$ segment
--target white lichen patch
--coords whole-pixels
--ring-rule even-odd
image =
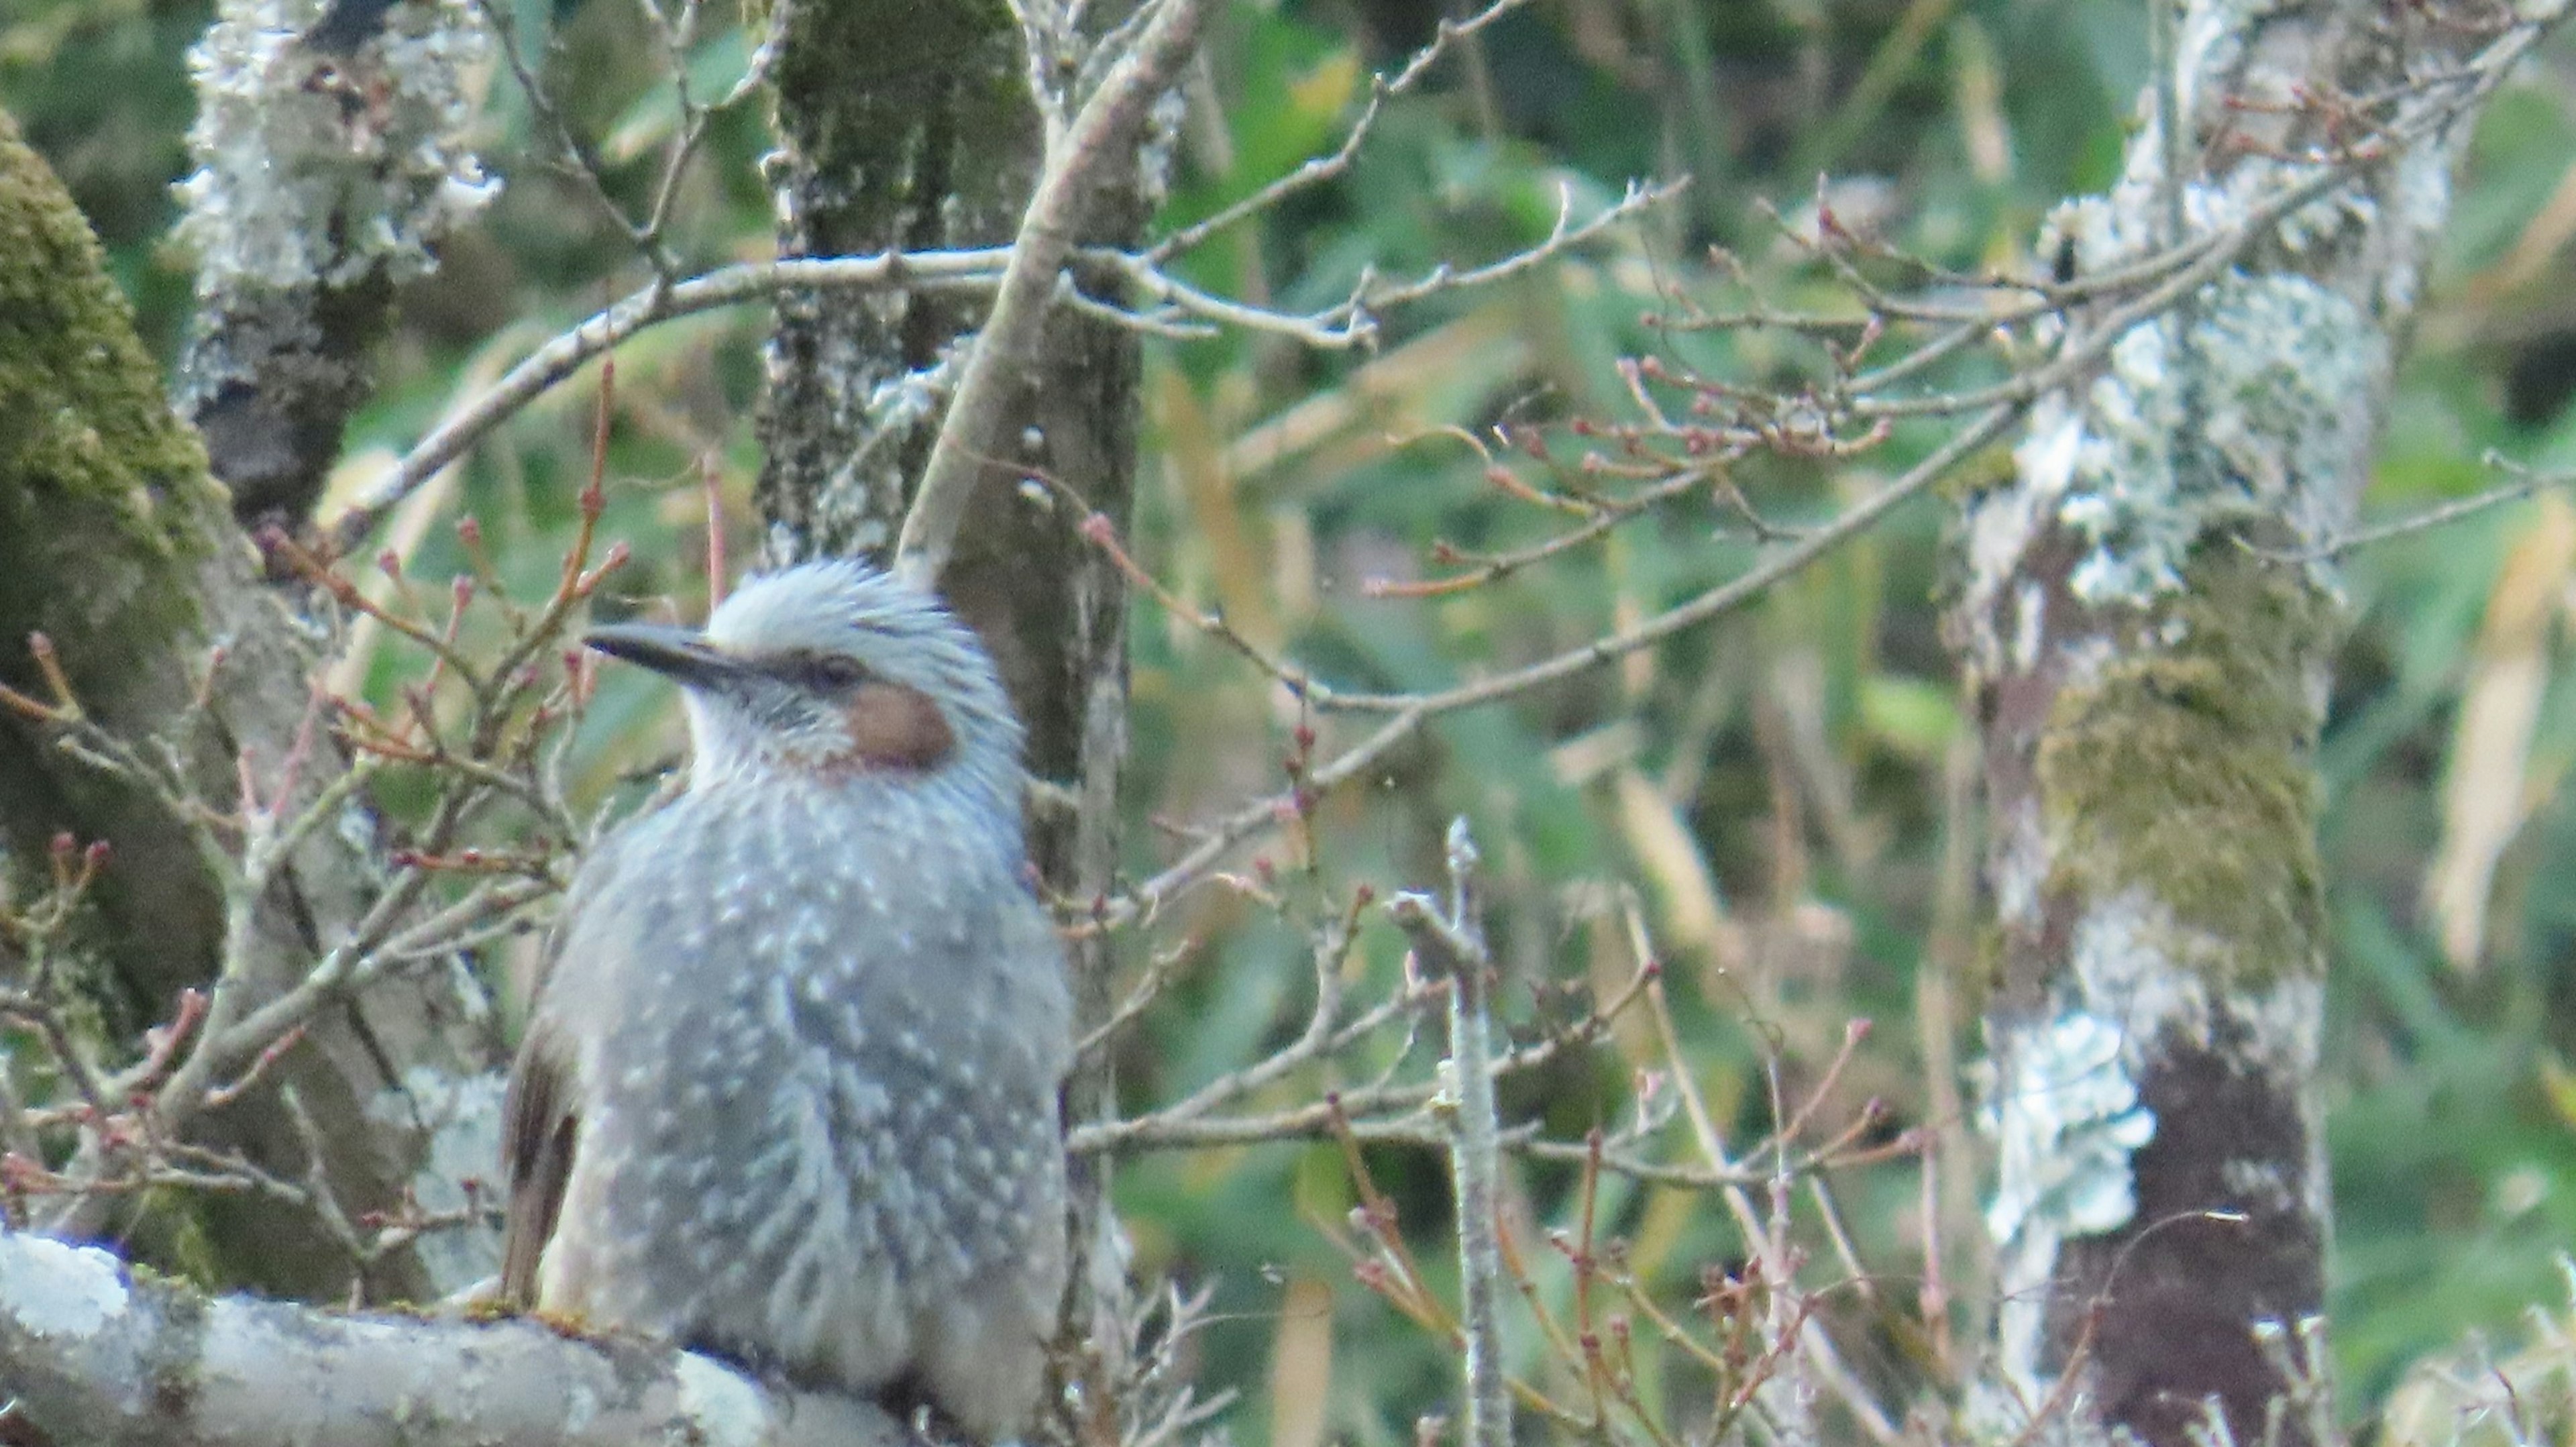
[[[2123,213],[2115,209],[2108,197],[2078,196],[2060,203],[2044,217],[2038,241],[2038,255],[2049,258],[2063,257],[2077,276],[2090,275],[2114,268],[2133,258],[2152,238],[2123,225]]]
[[[2402,318],[2416,307],[2427,259],[2435,253],[2434,241],[2442,234],[2450,218],[2454,189],[2454,152],[2451,147],[2422,146],[2406,150],[2391,167],[2382,200],[2388,224],[2407,239],[2394,249],[2395,258],[2380,280],[2380,305],[2385,315]]]
[[[937,416],[954,387],[970,335],[945,345],[936,360],[927,367],[900,372],[872,388],[865,403],[872,432],[903,432],[918,427]]]
[[[2017,574],[2019,561],[2029,544],[2039,518],[2055,496],[2033,482],[2027,454],[2038,458],[2041,432],[2036,426],[2015,453],[2026,485],[1995,491],[1976,500],[1965,516],[1964,541],[1969,567],[1961,609],[1966,616],[1983,621],[1970,634],[1976,665],[1992,674],[2017,661],[2008,656],[2017,641],[1998,635],[2009,620],[1997,611],[1999,594]],[[2065,463],[2054,475],[2063,477],[2072,475],[2072,446],[2081,438],[2080,426],[2068,425],[2058,431],[2065,444]],[[2042,401],[2041,410],[2049,409],[2051,401]]]
[[[2140,323],[2110,346],[2103,368],[2077,401],[2055,396],[2042,402],[2016,455],[2025,493],[2055,501],[2055,517],[2089,546],[2069,579],[2072,592],[2087,603],[2140,605],[2180,589],[2190,548],[2231,519],[2282,518],[2311,542],[2329,538],[2349,514],[2352,476],[2367,452],[2372,410],[2390,368],[2386,336],[2365,310],[2325,285],[2295,275],[2230,275],[2206,290],[2186,316]],[[1979,518],[1975,553],[2002,550],[2019,519]]]
[[[1138,149],[1138,174],[1143,198],[1148,206],[1158,208],[1169,198],[1173,176],[1178,169],[1188,112],[1186,88],[1176,85],[1159,95],[1149,111]]]
[[[674,1374],[677,1385],[679,1411],[684,1421],[701,1434],[710,1447],[756,1447],[768,1437],[772,1424],[759,1392],[739,1375],[703,1357],[685,1353],[679,1357]]]
[[[2142,1105],[2125,1053],[2123,1033],[2115,1023],[2080,1011],[2069,1011],[2015,1037],[2011,1049],[1991,1063],[1983,1114],[1998,1147],[1998,1192],[1988,1211],[1988,1230],[1999,1245],[2010,1246],[2037,1223],[2056,1236],[2099,1234],[2125,1225],[2134,1210],[2130,1159],[2154,1135],[2156,1121]]]
[[[2089,604],[2139,600],[2179,588],[2181,553],[2196,534],[2196,520],[2180,510],[2172,443],[2182,419],[2180,390],[2167,367],[2162,323],[2147,323],[2133,328],[2110,348],[2106,369],[2085,392],[2071,476],[2061,489],[2057,517],[2091,546],[2070,577],[2070,591]]]
[[[462,1183],[468,1179],[491,1179],[500,1159],[500,1116],[507,1082],[496,1071],[460,1079],[424,1065],[408,1070],[400,1087],[387,1087],[367,1104],[368,1119],[401,1131],[426,1127],[426,1156],[409,1181],[412,1194],[423,1211],[435,1215],[461,1211],[471,1203]],[[439,1295],[448,1295],[497,1272],[501,1263],[498,1233],[487,1227],[475,1225],[425,1233],[413,1246]]]
[[[130,1294],[115,1258],[105,1251],[74,1247],[36,1236],[0,1235],[0,1303],[20,1329],[40,1338],[75,1340],[90,1338],[126,1313]]]
[[[2068,1238],[2116,1230],[2135,1214],[2132,1156],[2155,1136],[2155,1117],[2141,1105],[2136,1082],[2125,1062],[2122,1031],[2111,1022],[2075,1009],[2016,1034],[1984,1068],[1983,1124],[1998,1144],[1998,1184],[1986,1221],[1998,1249],[1998,1348],[2006,1381],[2037,1383],[2045,1318],[2061,1247]]]
[[[2192,330],[2199,378],[2198,423],[2224,466],[2217,487],[2243,491],[2214,499],[2224,506],[2285,515],[2306,541],[2322,541],[2345,523],[2352,487],[2367,458],[2377,402],[2391,368],[2388,338],[2379,324],[2354,302],[2326,286],[2293,275],[2236,280],[2218,290]]]
[[[2198,115],[2210,81],[2237,73],[2246,36],[2255,20],[2276,7],[2268,0],[2226,0],[2222,3],[2209,3],[2183,5],[2177,36],[2176,77],[2180,113],[2186,117]],[[2163,146],[2151,133],[2132,146],[2131,169],[2133,174],[2149,163],[2159,172]]]
[[[2222,1187],[2239,1206],[2265,1214],[2285,1214],[2304,1209],[2303,1184],[2283,1162],[2241,1158],[2223,1162],[2220,1173]]]
[[[2012,663],[2016,671],[2025,673],[2035,670],[2039,664],[2045,633],[2047,598],[2045,591],[2035,582],[2025,582],[2015,595],[2016,606],[2013,630]]]
[[[2310,1079],[2320,1064],[2324,985],[2321,971],[2292,971],[2266,990],[2238,990],[2229,997],[2229,1016],[2244,1032],[2233,1046],[2239,1064],[2248,1069],[2266,1071],[2284,1080]],[[2322,1132],[2311,1132],[2313,1137],[2322,1141]]]
[[[214,299],[248,290],[348,285],[378,274],[397,282],[432,270],[437,240],[488,204],[498,189],[466,143],[474,92],[489,64],[491,41],[479,13],[465,0],[413,0],[390,11],[383,31],[348,56],[322,55],[298,39],[321,14],[325,0],[229,0],[189,57],[200,109],[188,139],[196,170],[177,187],[185,209],[178,232],[198,253],[198,295]]]
[[[2075,1008],[2114,1022],[2126,1044],[2125,1067],[2142,1071],[2150,1048],[2161,1051],[2176,1043],[2199,1049],[2217,1048],[2212,981],[2232,978],[2214,966],[2228,945],[2189,926],[2148,889],[2140,885],[2094,901],[2074,930],[2068,964]],[[2319,1061],[2323,987],[2317,971],[2293,969],[2265,988],[2228,984],[2223,1003],[2230,1028],[2225,1044],[2240,1067],[2289,1080],[2305,1079]]]
[[[2141,886],[2095,900],[2073,930],[2068,971],[2079,1006],[2113,1020],[2130,1049],[2124,1064],[2133,1071],[2144,1064],[2143,1051],[2165,1031],[2190,1044],[2205,1046],[2210,1039],[2210,974],[2191,958],[2200,942],[2161,900]]]
[[[2036,927],[2044,903],[2042,895],[2050,858],[2047,835],[2035,800],[2024,800],[2016,806],[1999,806],[1988,821],[1992,865],[1990,873],[1996,898],[1996,922],[2006,926]]]
[[[906,441],[933,428],[956,381],[973,334],[950,340],[930,365],[884,377],[866,388],[859,431],[864,440],[837,464],[813,501],[816,536],[836,540],[836,546],[863,553],[879,552],[894,545],[899,509],[890,509],[883,490],[898,486],[898,452]],[[826,348],[839,359],[834,371],[852,392],[867,367],[844,338]],[[808,541],[774,529],[770,555],[777,559],[797,558]],[[781,359],[773,347],[773,382]]]

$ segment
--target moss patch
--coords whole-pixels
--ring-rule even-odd
[[[2317,721],[2307,698],[2307,675],[2334,625],[2334,610],[2294,565],[2270,562],[2222,538],[2201,543],[2186,566],[2185,586],[2141,626],[2170,641],[2117,659],[2088,685],[2067,688],[2056,700],[2038,756],[2039,783],[2060,885],[2094,899],[2142,886],[2163,903],[2193,938],[2173,942],[2172,958],[2210,970],[2229,989],[2261,986],[2318,968],[2324,902],[2315,839],[2319,797],[2313,759]]]
[[[129,1267],[136,1288],[152,1290],[162,1312],[162,1329],[149,1335],[142,1367],[144,1380],[149,1383],[153,1412],[172,1424],[190,1420],[202,1385],[197,1371],[204,1358],[204,1336],[208,1326],[206,1300],[186,1284]]]
[[[20,676],[23,633],[41,627],[70,638],[110,631],[126,641],[164,637],[196,621],[171,565],[206,545],[208,516],[228,508],[222,488],[211,480],[199,440],[170,411],[154,361],[135,336],[129,305],[106,274],[96,242],[67,193],[5,115],[0,115],[0,620],[12,636],[0,640],[7,675]],[[64,663],[78,683],[84,672],[125,663],[67,650]],[[75,598],[61,584],[74,577],[84,581]]]

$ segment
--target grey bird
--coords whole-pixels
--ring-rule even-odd
[[[601,1329],[642,1332],[820,1387],[934,1408],[972,1436],[997,1442],[1031,1425],[1067,1269],[1059,1089],[1073,1052],[1062,948],[1026,876],[1020,725],[976,637],[924,592],[853,562],[805,564],[749,581],[714,611],[703,633],[633,623],[593,629],[588,646],[659,672],[682,686],[695,753],[685,793],[607,836],[577,871],[505,1101],[505,1296]]]

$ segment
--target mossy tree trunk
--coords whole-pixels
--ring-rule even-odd
[[[2016,454],[2016,480],[1970,503],[1953,637],[1972,678],[1990,809],[1988,875],[1999,919],[1986,1019],[2001,1170],[1990,1215],[2002,1278],[1990,1406],[2014,1429],[2042,1409],[2180,1447],[2219,1402],[2237,1441],[2262,1441],[2267,1412],[2286,1411],[2286,1441],[2307,1441],[2323,1416],[2321,1312],[2329,1194],[2316,1092],[2326,947],[2315,835],[2320,794],[2314,756],[2341,618],[2329,546],[2356,511],[2403,329],[2449,200],[2449,174],[2469,116],[2419,130],[2275,229],[2179,311],[2121,337],[2097,375],[2040,405]],[[2318,168],[2289,159],[2372,142],[2350,122],[2395,119],[2389,98],[2440,93],[2408,84],[2449,69],[2493,28],[2476,17],[2355,1],[2275,6],[2192,0],[2174,21],[2162,97],[2151,88],[2118,186],[2058,211],[2042,254],[2081,278],[2229,225]],[[2182,118],[2176,146],[2153,118],[2169,107]]]
[[[316,643],[270,588],[194,433],[174,415],[87,226],[53,175],[0,116],[0,682],[38,699],[50,694],[28,646],[31,633],[48,635],[87,719],[150,758],[157,737],[190,772],[184,787],[217,814],[237,807],[242,777],[274,796],[291,781],[290,809],[317,798],[347,766],[328,729],[312,726]],[[330,944],[346,938],[376,895],[372,820],[354,803],[341,827],[313,831],[228,947],[227,882],[192,829],[152,794],[59,749],[47,727],[0,709],[0,848],[21,878],[41,873],[54,834],[108,842],[115,851],[94,892],[93,952],[108,976],[95,991],[118,1041],[169,1015],[182,988],[205,987],[228,961],[241,988],[262,999],[300,982]],[[448,1109],[422,1088],[488,1071],[497,1047],[488,1005],[459,973],[403,978],[325,1012],[269,1076],[294,1088],[324,1141],[338,1203],[350,1213],[398,1210]],[[357,1283],[349,1255],[313,1216],[266,1197],[210,1196],[186,1211],[154,1210],[149,1197],[90,1197],[91,1214],[65,1224],[76,1234],[142,1232],[135,1249],[216,1280],[308,1297],[422,1300],[450,1287],[409,1248],[384,1255]],[[286,1181],[305,1177],[307,1147],[272,1093],[252,1092],[206,1121],[206,1133]],[[191,1238],[161,1228],[184,1219],[205,1233]]]
[[[244,777],[288,807],[327,795],[349,768],[315,699],[316,631],[267,586],[240,524],[301,524],[319,494],[349,414],[371,390],[367,354],[384,327],[395,284],[430,269],[437,241],[491,195],[464,137],[473,119],[465,77],[483,61],[482,18],[466,4],[325,6],[313,0],[227,0],[191,55],[199,99],[180,232],[195,254],[198,309],[179,371],[180,421],[72,203],[4,123],[0,139],[0,426],[0,681],[43,696],[27,638],[50,637],[91,721],[151,759],[160,740],[190,773],[182,789],[216,816],[236,808]],[[304,840],[274,884],[245,910],[203,836],[159,799],[56,748],[44,727],[0,717],[0,841],[21,875],[40,871],[54,834],[113,845],[85,943],[104,968],[89,990],[117,1042],[172,1014],[181,989],[200,988],[247,1008],[289,990],[350,934],[381,894],[374,820],[362,799]],[[462,1204],[460,1173],[484,1169],[470,1137],[497,1097],[498,1040],[488,1002],[467,975],[420,971],[325,1012],[275,1070],[317,1132],[335,1204],[351,1214]],[[465,1284],[498,1257],[493,1232],[461,1230],[391,1250],[361,1271],[319,1214],[265,1195],[192,1192],[168,1197],[98,1193],[46,1222],[66,1235],[125,1234],[138,1254],[216,1281],[323,1299],[425,1300]],[[193,1142],[234,1148],[283,1182],[307,1178],[309,1145],[274,1091],[255,1091],[188,1132]],[[442,1133],[457,1159],[426,1169]]]

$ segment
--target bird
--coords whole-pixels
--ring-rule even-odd
[[[665,676],[681,688],[694,754],[678,797],[606,834],[574,872],[505,1096],[503,1298],[597,1331],[637,1333],[726,1358],[795,1384],[870,1397],[906,1414],[925,1406],[981,1442],[1010,1440],[1033,1423],[1068,1267],[1061,1087],[1074,1055],[1063,946],[1033,888],[1024,839],[1022,729],[981,642],[930,593],[857,561],[829,559],[748,578],[696,631],[634,622],[591,628],[586,646]]]

